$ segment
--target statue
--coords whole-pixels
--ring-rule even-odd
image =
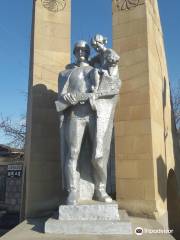
[[[63,168],[65,180],[65,184],[69,194],[67,200],[67,204],[76,204],[78,200],[78,178],[77,165],[80,153],[83,137],[86,129],[87,129],[92,142],[93,140],[93,134],[95,131],[95,114],[90,105],[90,103],[87,99],[86,94],[91,93],[91,89],[93,85],[92,77],[90,79],[90,74],[93,68],[89,65],[88,60],[90,53],[90,48],[85,41],[80,41],[75,44],[73,53],[74,53],[76,59],[76,63],[68,65],[66,70],[60,73],[59,80],[59,95],[57,105],[58,110],[61,114],[60,119],[60,125],[64,124],[65,126],[60,129],[65,130],[64,140],[62,136],[61,142],[67,147],[67,151],[62,156],[64,164]],[[65,150],[65,146],[60,146],[63,151]]]
[[[113,200],[108,197],[106,192],[107,174],[107,168],[110,151],[111,140],[112,138],[113,123],[116,105],[118,100],[118,96],[121,84],[119,77],[118,63],[120,58],[116,52],[111,49],[106,48],[105,45],[108,39],[99,34],[96,34],[91,40],[91,44],[92,46],[98,54],[91,60],[91,65],[94,65],[95,92],[100,92],[104,89],[107,89],[107,94],[100,98],[95,101],[95,107],[97,119],[96,122],[96,137],[95,154],[93,160],[97,164],[96,169],[99,173],[99,179],[95,179],[96,183],[95,194],[96,198],[102,201],[106,198],[106,202],[110,202]]]
[[[80,41],[75,44],[73,53],[74,53],[76,60],[74,64],[69,64],[66,68],[66,70],[60,73],[59,78],[58,101],[56,101],[56,107],[60,117],[61,151],[61,160],[63,164],[62,168],[65,176],[65,184],[68,191],[67,205],[74,205],[78,203],[79,197],[78,189],[79,187],[77,167],[80,155],[84,135],[89,134],[90,140],[88,143],[91,148],[91,161],[94,186],[94,198],[99,201],[106,202],[112,202],[111,197],[106,193],[107,171],[107,166],[109,155],[113,124],[114,114],[120,87],[120,82],[118,72],[118,66],[119,56],[111,49],[107,49],[105,46],[106,42],[104,37],[100,35],[96,35],[92,40],[92,45],[99,54],[89,62],[90,48],[88,44],[84,41]]]

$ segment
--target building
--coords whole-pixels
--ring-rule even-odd
[[[19,213],[20,209],[21,201],[21,191],[22,184],[23,162],[23,158],[24,154],[22,150],[14,149],[11,148],[3,145],[0,145],[0,210],[5,210],[8,212],[15,213]]]

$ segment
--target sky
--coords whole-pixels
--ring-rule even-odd
[[[14,120],[18,120],[20,115],[26,113],[26,95],[28,84],[30,38],[31,34],[32,0],[17,0],[15,1],[2,1],[0,11],[0,113],[4,116],[9,116]],[[112,44],[111,27],[112,22],[111,13],[111,0],[72,0],[72,45],[76,40],[83,39],[89,41],[91,36],[92,36],[96,33],[100,33],[108,37],[109,41],[109,48]],[[180,84],[180,26],[179,28],[180,20],[180,0],[174,0],[172,4],[164,0],[159,0],[159,7],[164,35],[165,44],[169,73],[171,84],[176,85]],[[4,136],[0,132],[0,143],[5,140]]]

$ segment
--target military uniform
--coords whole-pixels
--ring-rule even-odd
[[[77,163],[81,149],[82,141],[85,131],[87,128],[92,144],[94,139],[96,124],[96,113],[93,111],[89,101],[78,103],[76,105],[72,105],[63,112],[64,118],[64,134],[66,142],[67,148],[67,152],[64,166],[65,166],[65,172],[66,178],[66,182],[67,190],[69,191],[73,190],[77,191],[77,185],[78,187],[77,178]],[[62,100],[63,96],[68,93],[76,94],[79,93],[88,93],[92,92],[93,80],[91,77],[91,72],[93,68],[87,64],[86,66],[80,66],[82,67],[75,66],[71,69],[66,70],[60,74],[59,81],[59,100],[63,101]]]

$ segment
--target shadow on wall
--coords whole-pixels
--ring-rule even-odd
[[[174,230],[173,236],[177,239],[180,239],[180,228],[179,230],[180,224],[180,195],[179,197],[180,189],[180,149],[178,144],[177,131],[176,125],[175,122],[173,109],[172,96],[171,99],[171,124],[172,128],[171,129],[173,139],[173,148],[175,160],[175,165],[174,169],[175,170],[171,169],[168,174],[167,185],[167,202],[168,214],[169,228]],[[163,85],[163,94],[162,92],[164,119],[164,142],[166,142],[167,136],[166,126],[165,117],[165,111],[166,103],[167,95],[166,97],[167,87],[167,83],[166,78],[164,78]],[[165,158],[166,156],[166,147],[165,149]],[[163,200],[163,196],[160,194],[162,198]],[[164,179],[164,174],[163,177]]]
[[[167,168],[161,155],[157,159],[157,166],[158,186],[158,191],[162,200],[165,201],[167,196],[167,205],[168,215],[169,229],[174,230],[173,235],[176,239],[176,240],[180,240],[180,228],[179,230],[180,224],[180,197],[178,197],[178,187],[175,173],[173,169],[170,170],[167,179]]]
[[[164,156],[160,155],[158,157],[156,160],[157,168],[158,191],[161,198],[163,202],[166,200],[167,196],[167,169],[166,144],[166,140],[168,135],[166,133],[166,123],[165,114],[166,102],[167,94],[166,96],[167,86],[166,80],[164,77],[163,81],[162,86],[163,84],[162,95],[162,99],[163,117],[163,133],[164,151]]]
[[[180,203],[180,199],[178,196],[178,188],[175,173],[172,169],[169,172],[167,184],[167,205],[168,211],[169,229],[174,229],[173,236],[177,239],[175,240],[179,240],[180,238]]]
[[[59,149],[60,149],[59,132],[59,121],[54,102],[57,98],[57,93],[51,90],[48,90],[46,86],[42,84],[38,84],[32,88],[31,97],[31,104],[30,109],[32,110],[32,114],[28,118],[28,137],[30,141],[30,146],[27,146],[29,152],[28,163],[28,180],[26,177],[27,189],[27,215],[32,216],[45,215],[57,208],[60,204],[60,200],[64,194],[61,184],[61,178],[60,154]]]
[[[158,185],[158,191],[162,200],[164,201],[166,200],[167,192],[166,194],[167,188],[167,167],[164,162],[164,160],[161,155],[157,158],[157,169]]]
[[[172,128],[171,130],[173,138],[173,148],[175,160],[175,168],[170,170],[168,175],[167,170],[166,162],[168,159],[167,160],[166,147],[166,143],[165,146],[165,159],[160,155],[157,159],[157,166],[158,186],[158,191],[162,200],[165,201],[167,196],[168,219],[169,224],[169,228],[174,230],[173,236],[178,240],[180,240],[180,198],[179,194],[180,186],[180,149],[178,144],[177,131],[175,123],[173,108],[171,111],[171,118]],[[163,83],[162,100],[163,106],[163,110],[164,132],[164,142],[165,144],[168,136],[168,132],[166,128],[165,110],[167,101],[167,82],[165,78],[164,77]],[[171,107],[173,107],[172,101],[172,97],[171,100]]]
[[[172,168],[169,172],[167,186],[167,199],[168,213],[169,225],[170,229],[174,229],[174,233],[173,236],[177,239],[175,240],[180,240],[180,148],[178,142],[178,134],[175,122],[173,110],[172,109],[171,114],[172,129],[173,141],[173,147],[175,159],[175,167],[173,171]],[[173,106],[172,101],[172,97],[171,100],[171,106]]]

